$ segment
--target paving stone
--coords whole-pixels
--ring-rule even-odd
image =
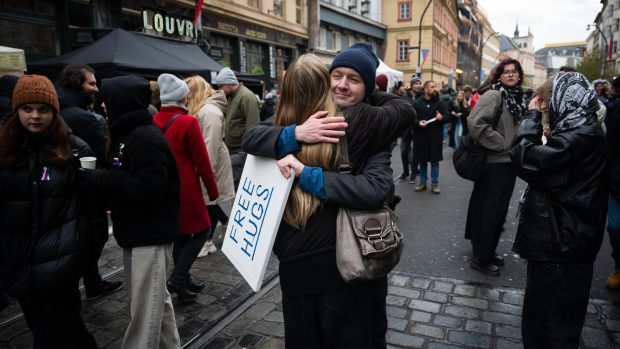
[[[503,337],[505,337],[517,339],[521,340],[521,329],[517,327],[506,325],[497,324],[495,327],[495,332],[496,336]]]
[[[482,287],[478,289],[478,297],[481,298],[493,301],[499,301],[500,299],[500,292],[496,290],[491,289]]]
[[[243,315],[243,317],[254,320],[259,320],[264,318],[268,314],[275,309],[275,304],[270,302],[258,302],[251,306]]]
[[[409,320],[413,321],[427,323],[429,322],[432,316],[432,314],[420,311],[414,310],[413,310]]]
[[[446,303],[448,300],[448,295],[444,293],[425,291],[424,294],[423,298],[426,300],[432,301],[440,303]]]
[[[607,318],[616,319],[620,320],[620,307],[619,307],[612,305],[601,305],[601,307],[603,315]]]
[[[395,345],[402,346],[408,348],[420,348],[425,344],[425,339],[420,337],[404,334],[388,330],[386,335],[386,339],[387,343]]]
[[[388,328],[400,331],[405,331],[406,328],[408,324],[408,321],[406,320],[401,319],[388,316],[387,318],[388,324]]]
[[[427,349],[463,349],[467,347],[453,345],[451,344],[440,343],[434,342],[432,342],[427,345]]]
[[[94,313],[86,319],[85,319],[88,324],[88,325],[96,327],[101,329],[105,329],[109,323],[110,324],[118,318],[116,316],[103,312],[97,312],[95,313]]]
[[[470,298],[455,296],[451,298],[451,302],[457,305],[484,310],[488,309],[488,301],[484,300],[485,299]]]
[[[596,305],[589,303],[587,309],[587,313],[592,314],[597,314],[598,312]]]
[[[389,305],[400,306],[404,306],[404,305],[407,300],[407,298],[405,297],[390,295],[389,294],[386,298],[386,304]]]
[[[284,322],[283,316],[283,312],[281,311],[273,311],[267,315],[264,319],[264,320],[274,322]]]
[[[467,332],[452,330],[448,334],[448,341],[454,343],[462,344],[470,348],[490,348],[491,346],[492,338],[489,336]]]
[[[431,337],[439,339],[443,339],[445,335],[445,331],[444,329],[440,327],[436,327],[422,324],[415,324],[411,327],[410,332],[412,333],[428,337]]]
[[[235,339],[225,337],[217,336],[207,344],[204,349],[225,349],[229,348],[233,346],[235,342]]]
[[[590,314],[586,313],[586,316],[584,326],[587,327],[597,328],[601,329],[605,329],[605,326],[603,322],[603,319],[598,316],[594,314]]]
[[[259,348],[262,349],[285,349],[285,343],[283,338],[269,338],[261,344]]]
[[[388,316],[391,316],[397,318],[405,318],[407,313],[407,310],[399,307],[393,306],[388,305],[387,307],[386,305],[386,312]]]
[[[492,324],[488,322],[481,321],[475,320],[467,320],[465,324],[465,330],[478,333],[490,335],[492,334]]]
[[[388,286],[388,293],[389,295],[393,295],[405,297],[413,299],[416,299],[420,297],[420,291],[401,287],[393,286]]]
[[[613,331],[620,332],[620,322],[619,320],[615,320],[609,319],[610,320],[605,320],[605,324],[607,328],[611,331]]]
[[[251,327],[251,331],[267,335],[268,336],[273,337],[284,338],[284,322],[258,321]]]
[[[428,289],[430,285],[431,281],[427,279],[423,279],[415,277],[412,280],[412,287],[422,289]]]
[[[435,281],[432,290],[434,291],[446,293],[451,293],[454,287],[454,284],[445,282],[437,281]]]
[[[281,302],[282,298],[281,288],[279,287],[274,287],[264,295],[261,299],[263,301],[273,302],[276,303]]]
[[[470,296],[470,297],[475,295],[476,289],[474,286],[468,285],[455,285],[454,292],[456,294],[466,296]]]
[[[96,341],[98,347],[104,347],[111,343],[118,338],[118,334],[108,331],[90,331],[91,333],[94,337]]]
[[[606,331],[589,327],[584,327],[581,334],[581,337],[584,345],[588,347],[600,349],[605,349],[610,348],[609,344],[609,340]]]
[[[218,319],[224,316],[227,312],[227,311],[226,307],[224,307],[218,304],[211,304],[207,306],[200,312],[200,313],[196,315],[197,318],[204,321]]]
[[[483,313],[483,319],[490,322],[495,323],[505,324],[515,326],[519,326],[520,328],[521,322],[521,317],[513,315],[487,311]]]
[[[243,281],[242,277],[237,275],[219,272],[215,271],[212,271],[207,274],[205,279],[206,283],[218,283],[230,286],[234,286],[238,284]]]
[[[522,312],[522,308],[523,307],[505,303],[491,302],[490,305],[489,310],[497,312],[506,313],[520,316]]]
[[[502,298],[502,302],[520,306],[524,305],[523,304],[523,296],[524,295],[510,292],[504,292]]]
[[[198,293],[196,299],[196,303],[197,303],[204,307],[216,302],[218,298],[212,295],[203,293]]]
[[[187,321],[180,326],[178,326],[178,332],[182,342],[184,342],[194,337],[196,334],[204,332],[206,329],[207,324],[204,322],[194,318]]]
[[[477,319],[479,316],[480,311],[476,309],[459,306],[446,305],[443,312],[446,314],[452,315],[457,317],[461,317],[471,319]]]
[[[104,311],[108,313],[120,313],[126,306],[127,308],[127,303],[125,302],[118,301],[114,300],[107,300],[99,304],[95,309],[98,311]]]
[[[439,315],[436,315],[434,319],[433,320],[433,324],[434,324],[445,327],[452,328],[459,328],[462,326],[463,320],[458,318],[451,317]]]
[[[246,334],[239,340],[238,344],[241,348],[248,349],[253,349],[258,348],[261,343],[264,339],[264,337],[260,335],[252,334]]]
[[[255,321],[250,320],[246,318],[239,317],[224,328],[222,331],[225,334],[235,338],[240,335],[248,329]]]
[[[499,349],[522,349],[523,347],[522,343],[519,342],[521,341],[516,341],[507,339],[503,339],[501,338],[497,340],[497,344],[496,348]]]
[[[409,277],[402,276],[398,275],[391,275],[390,279],[389,280],[389,284],[401,287],[404,287],[407,283],[409,281]]]
[[[436,303],[427,301],[417,300],[411,300],[409,304],[409,308],[415,309],[427,312],[434,313],[439,313],[441,308],[441,304]]]

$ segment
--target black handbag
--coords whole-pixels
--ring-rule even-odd
[[[472,181],[476,181],[483,177],[487,169],[486,162],[486,158],[488,150],[471,138],[470,134],[467,134],[460,137],[461,142],[460,146],[455,151],[453,155],[453,164],[457,174],[461,177]],[[494,117],[492,126],[494,130],[496,129],[503,111],[503,99]]]

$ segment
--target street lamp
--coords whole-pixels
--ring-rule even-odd
[[[491,32],[487,37],[480,47],[479,51],[480,55],[479,67],[478,71],[479,77],[479,85],[483,84],[482,83],[482,71],[483,53],[483,49],[486,44],[491,37],[491,36],[495,36],[501,34],[498,32]]]
[[[608,52],[608,42],[606,37],[603,32],[596,23],[593,24],[588,24],[586,30],[590,30],[591,25],[592,26],[596,28],[596,29],[603,38],[605,46],[605,51],[602,56],[603,60],[603,65],[602,63],[601,68],[600,79],[604,78],[604,72],[606,63],[606,59]]]
[[[434,0],[429,0],[426,6],[421,15],[419,25],[419,29],[418,50],[418,65],[416,69],[416,73],[418,77],[421,77],[422,72],[421,61],[421,51],[422,47],[421,43],[422,37],[421,39],[422,33],[422,22],[425,14],[430,5],[433,1]]]

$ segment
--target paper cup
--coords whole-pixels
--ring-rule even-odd
[[[96,157],[81,157],[80,159],[81,167],[87,169],[95,169],[96,167]]]

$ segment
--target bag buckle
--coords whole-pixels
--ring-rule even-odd
[[[367,237],[367,241],[372,244],[383,241],[383,236],[382,232],[383,232],[380,222],[378,220],[371,218],[364,225],[364,232]]]

